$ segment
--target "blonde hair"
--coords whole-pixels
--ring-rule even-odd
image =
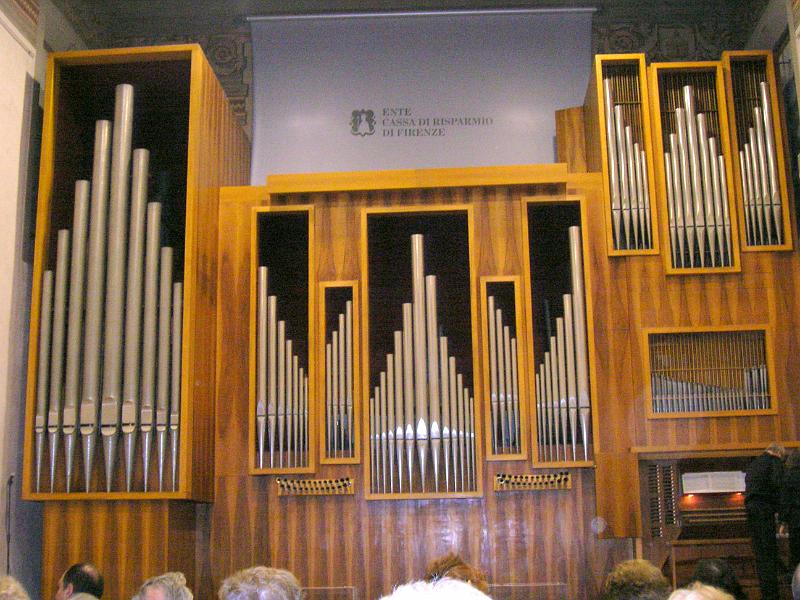
[[[787,451],[785,447],[781,444],[777,442],[772,442],[764,451],[783,460],[787,457]]]
[[[293,574],[286,570],[262,566],[258,566],[239,571],[224,580],[219,590],[219,600],[302,600],[302,594],[299,582]]]
[[[4,576],[0,576],[0,600],[31,600],[28,594],[19,582],[11,576],[6,575]]]
[[[147,590],[152,588],[159,589],[163,591],[167,600],[193,600],[193,595],[186,585],[186,579],[183,573],[179,572],[168,572],[153,577],[144,582],[136,596],[131,600],[141,600],[145,597]]]
[[[620,563],[610,572],[605,581],[601,597],[604,600],[629,600],[666,598],[669,593],[670,587],[669,582],[659,569],[647,560],[639,559],[632,559]]]
[[[668,600],[734,600],[734,597],[721,589],[696,582],[684,588],[675,591],[670,595]]]
[[[489,588],[485,573],[468,564],[457,554],[451,552],[433,561],[427,566],[426,573],[424,577],[424,581],[433,582],[445,578],[457,579],[468,583],[482,592],[488,594]]]

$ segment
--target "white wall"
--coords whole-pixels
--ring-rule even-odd
[[[25,388],[31,281],[30,256],[23,253],[23,247],[31,242],[27,237],[33,235],[33,223],[24,219],[31,209],[25,205],[34,200],[27,197],[29,161],[39,159],[29,154],[32,96],[35,80],[43,84],[47,50],[76,49],[86,46],[49,0],[43,0],[36,43],[31,45],[0,10],[0,283],[0,361],[0,517],[0,572],[4,573],[8,549],[6,521],[8,483],[12,474],[14,479],[11,489],[10,573],[21,581],[34,599],[40,596],[41,550],[41,504],[20,501]]]
[[[745,46],[746,49],[766,49],[771,50],[774,48],[787,26],[787,16],[785,0],[770,0],[762,13]]]
[[[8,547],[6,541],[7,487],[10,477],[14,477],[10,510],[12,515],[11,574],[19,578],[32,593],[38,590],[38,560],[31,560],[32,556],[37,557],[40,544],[39,507],[19,502],[21,474],[22,419],[25,390],[25,370],[27,318],[30,290],[30,265],[25,263],[22,256],[24,211],[26,190],[30,112],[35,53],[34,48],[11,23],[5,14],[0,13],[0,281],[4,283],[0,288],[0,429],[2,437],[0,444],[0,483],[2,487],[0,510],[4,518],[0,526],[0,551],[4,573]]]
[[[555,110],[583,103],[591,62],[591,11],[578,9],[566,11],[519,11],[392,14],[255,20],[251,22],[253,53],[253,152],[251,182],[261,186],[269,174],[367,170],[492,166],[554,162]]]

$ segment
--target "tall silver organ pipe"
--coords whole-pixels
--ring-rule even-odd
[[[63,229],[58,231],[54,294],[53,299],[52,344],[49,404],[47,425],[50,449],[50,490],[54,492],[56,462],[59,439],[61,432],[61,417],[63,386],[64,349],[69,261],[70,231]]]
[[[106,491],[112,491],[117,439],[120,427],[122,349],[123,335],[123,304],[125,289],[125,256],[128,194],[133,122],[133,87],[127,84],[120,84],[116,89],[116,96],[110,176],[110,193],[108,226],[104,338],[103,347],[103,377],[100,422],[104,448]]]
[[[150,202],[147,208],[145,251],[144,294],[142,345],[141,388],[141,408],[139,417],[142,448],[144,490],[148,491],[149,483],[150,464],[153,430],[155,425],[156,369],[158,326],[158,299],[160,247],[160,226],[162,210],[162,203]]]
[[[103,311],[107,209],[110,165],[111,123],[106,120],[98,120],[95,125],[95,129],[88,247],[87,252],[88,256],[86,280],[86,318],[83,347],[83,387],[79,414],[83,453],[84,477],[85,492],[90,490],[94,453],[98,430],[100,400],[100,360]]]
[[[393,352],[386,355],[383,368],[378,375],[378,383],[369,399],[370,417],[370,490],[377,494],[435,492],[467,492],[476,490],[475,416],[472,398],[445,336],[439,335],[440,325],[436,275],[425,275],[423,258],[424,238],[420,233],[411,236],[412,256],[412,302],[402,303],[402,331],[393,331]]]
[[[168,311],[164,323],[159,324],[158,285],[161,226],[161,203],[146,203],[150,153],[145,149],[132,150],[133,112],[133,87],[123,83],[116,87],[114,129],[106,119],[95,122],[92,178],[75,182],[72,228],[58,231],[54,268],[44,272],[41,303],[36,416],[34,426],[36,453],[36,490],[40,491],[45,429],[49,435],[50,491],[61,491],[58,481],[65,481],[63,491],[73,492],[75,442],[79,433],[82,439],[83,492],[101,491],[91,483],[97,434],[102,435],[104,450],[104,491],[148,491],[150,438],[154,420],[156,361],[165,360],[167,374],[159,374],[158,384],[169,386],[180,378],[181,360],[179,349],[169,350],[169,340],[180,340],[183,319],[171,323],[172,313]],[[182,284],[173,281],[171,268],[162,284],[168,288],[169,302],[182,311]],[[141,435],[143,450],[143,482],[134,482],[134,450]],[[122,476],[118,475],[116,456],[117,437],[123,433],[125,456]],[[180,385],[172,389],[176,427],[179,417]],[[64,467],[56,460],[62,435],[65,453]],[[177,431],[174,437],[173,464],[178,461]],[[155,340],[165,335],[166,348],[157,347]]]
[[[89,181],[80,180],[75,183],[75,192],[73,216],[73,236],[69,290],[69,305],[67,339],[67,357],[64,390],[64,408],[62,422],[65,450],[66,491],[71,492],[75,441],[77,437],[77,409],[80,396],[80,359],[82,326],[83,322],[84,287],[89,203]]]
[[[147,178],[149,166],[149,152],[145,149],[136,149],[133,153],[133,173],[131,187],[130,226],[128,239],[126,299],[124,332],[125,330],[123,365],[123,391],[121,411],[121,428],[123,439],[126,491],[131,491],[135,456],[136,429],[139,424],[140,378],[140,361],[142,332],[143,282],[143,265],[145,249],[147,198]]]
[[[53,292],[53,270],[48,270],[43,273],[40,309],[38,359],[37,384],[37,398],[34,425],[36,462],[36,492],[41,490],[41,471],[44,449],[44,442],[48,416],[47,411],[48,401],[51,349]]]

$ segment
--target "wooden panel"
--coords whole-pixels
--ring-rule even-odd
[[[720,455],[761,448],[778,439],[790,445],[800,436],[798,407],[791,392],[800,385],[800,374],[793,359],[800,350],[794,331],[800,326],[795,308],[800,300],[800,258],[794,252],[741,254],[741,274],[683,278],[667,277],[660,257],[608,258],[602,255],[605,232],[599,203],[591,200],[603,192],[590,181],[595,175],[570,175],[567,190],[586,193],[588,254],[584,263],[592,278],[588,284],[593,305],[594,335],[593,385],[602,392],[594,396],[597,513],[608,522],[607,535],[638,535],[641,531],[636,458],[637,454],[709,452]],[[726,416],[684,419],[647,419],[645,360],[641,345],[642,333],[647,328],[693,327],[718,328],[745,326],[755,323],[770,324],[774,393],[778,414]]]
[[[104,598],[130,598],[145,579],[170,570],[180,570],[186,575],[189,586],[195,588],[196,504],[161,500],[146,501],[77,501],[49,502],[45,504],[42,544],[42,598],[52,598],[56,590],[58,580],[68,567],[78,562],[88,561],[96,564],[105,578]]]
[[[197,466],[213,464],[215,452],[214,437],[214,401],[216,389],[217,289],[217,240],[212,232],[218,231],[219,191],[220,186],[244,184],[249,178],[250,164],[250,144],[241,128],[210,65],[197,45],[192,48],[192,115],[198,115],[190,124],[189,151],[187,172],[187,263],[185,270],[193,277],[192,286],[186,286],[184,304],[191,308],[184,317],[183,355],[185,368],[182,373],[182,411],[191,426],[186,428],[192,442],[181,456],[181,475],[188,478],[191,474],[191,489],[186,491],[189,498],[208,501],[213,499],[213,470]],[[196,222],[190,223],[190,215],[196,215]],[[193,251],[188,251],[190,238],[193,244]],[[188,262],[190,256],[195,260],[194,264]]]
[[[267,191],[271,194],[281,194],[347,191],[385,190],[411,190],[425,188],[444,187],[523,185],[531,182],[544,183],[554,183],[562,181],[567,172],[566,165],[560,163],[548,164],[483,168],[451,168],[385,171],[307,174],[295,175],[270,175],[267,181]]]
[[[212,575],[199,583],[198,597],[210,597],[223,578],[235,569],[261,563],[293,569],[305,586],[354,585],[362,597],[377,597],[399,582],[421,576],[427,561],[453,548],[490,573],[490,581],[498,583],[567,582],[572,598],[594,598],[608,569],[619,560],[633,555],[630,540],[599,540],[592,530],[595,505],[592,470],[572,470],[573,490],[527,494],[486,492],[484,498],[428,502],[415,500],[367,501],[363,466],[348,464],[318,464],[314,478],[353,478],[355,495],[312,497],[279,497],[273,476],[245,477],[248,467],[248,363],[251,211],[257,206],[315,205],[316,282],[350,280],[365,284],[365,274],[358,259],[364,239],[359,224],[363,208],[471,206],[474,213],[474,263],[477,275],[521,277],[524,264],[520,228],[522,196],[562,195],[565,187],[545,183],[532,185],[317,192],[268,195],[267,188],[225,188],[220,195],[219,307],[219,367],[216,448],[226,450],[216,452],[216,501],[209,509],[208,546],[199,549],[198,568],[205,564]],[[521,474],[531,472],[524,462],[501,461],[481,466],[484,480],[499,472]],[[361,461],[367,447],[362,438]],[[483,344],[480,335],[472,343]],[[552,536],[554,526],[562,533]]]
[[[584,134],[584,111],[582,106],[555,111],[556,125],[556,146],[557,162],[566,163],[569,172],[587,172],[587,157],[586,142]]]

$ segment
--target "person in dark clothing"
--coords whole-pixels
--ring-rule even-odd
[[[789,537],[790,559],[789,571],[793,572],[800,563],[800,450],[795,450],[787,460],[783,478],[783,482],[781,494],[781,521],[787,524]]]
[[[698,561],[690,582],[698,582],[718,588],[728,593],[737,600],[747,600],[747,596],[744,591],[730,563],[722,559],[705,559]]]
[[[745,475],[745,504],[748,524],[752,540],[752,544],[762,600],[778,600],[778,552],[775,517],[780,507],[781,490],[783,471],[783,459],[787,452],[781,444],[773,443],[747,467]]]

